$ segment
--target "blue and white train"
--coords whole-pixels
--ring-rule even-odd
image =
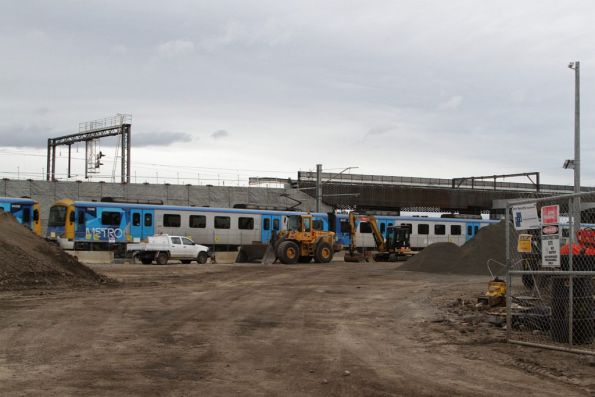
[[[214,250],[234,250],[241,246],[246,246],[267,244],[274,233],[286,228],[287,216],[299,214],[303,212],[182,206],[76,201],[67,199],[56,202],[50,210],[46,237],[58,241],[63,248],[82,250],[113,250],[124,252],[127,243],[140,241],[156,234],[187,235],[197,243],[209,246]],[[413,249],[421,249],[432,243],[449,241],[459,245],[474,237],[478,229],[498,221],[445,218],[426,218],[406,216],[376,216],[381,233],[385,233],[388,226],[395,225],[409,228],[411,232],[411,245]],[[314,229],[336,232],[336,241],[346,247],[350,241],[348,214],[313,213]],[[375,247],[370,226],[362,221],[357,224],[358,247]]]

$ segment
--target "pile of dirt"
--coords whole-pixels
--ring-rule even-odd
[[[490,275],[487,266],[488,259],[493,259],[501,263],[505,263],[505,224],[503,221],[480,229],[474,239],[470,240],[460,247],[453,243],[438,243],[430,245],[405,263],[399,270],[404,270],[434,273],[466,274],[473,275]],[[495,275],[504,275],[504,268],[495,264],[490,266]]]
[[[0,212],[0,290],[5,290],[28,287],[69,286],[79,286],[104,284],[109,280],[83,265],[71,256],[65,253],[58,247],[37,236],[24,226],[20,224],[9,214]]]

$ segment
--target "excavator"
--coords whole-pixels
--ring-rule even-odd
[[[381,262],[395,262],[402,258],[411,255],[410,242],[410,230],[406,228],[395,226],[388,226],[387,231],[387,239],[385,240],[379,228],[375,216],[371,215],[360,216],[360,220],[366,222],[370,225],[376,246],[377,251],[373,256],[374,261]],[[358,249],[356,235],[358,214],[353,211],[349,213],[350,239],[349,251],[345,255],[344,261],[349,262],[360,262],[367,261],[371,258]]]

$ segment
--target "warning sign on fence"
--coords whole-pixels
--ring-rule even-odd
[[[532,240],[532,236],[529,234],[520,234],[518,238],[517,251],[520,253],[531,253],[532,251],[532,246],[531,244]]]
[[[553,267],[557,268],[560,267],[560,229],[558,225],[548,225],[542,227],[542,267]]]
[[[555,225],[559,224],[559,205],[550,205],[548,206],[542,206],[541,211],[542,225]]]
[[[534,202],[533,204],[521,205],[512,207],[512,218],[515,230],[519,230],[538,229],[540,226],[540,224],[537,212],[536,204]]]

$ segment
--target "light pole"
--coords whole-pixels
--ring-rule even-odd
[[[575,95],[574,140],[574,159],[573,163],[574,175],[574,192],[579,194],[581,190],[580,179],[580,62],[576,61],[569,64],[568,67],[575,71]]]

